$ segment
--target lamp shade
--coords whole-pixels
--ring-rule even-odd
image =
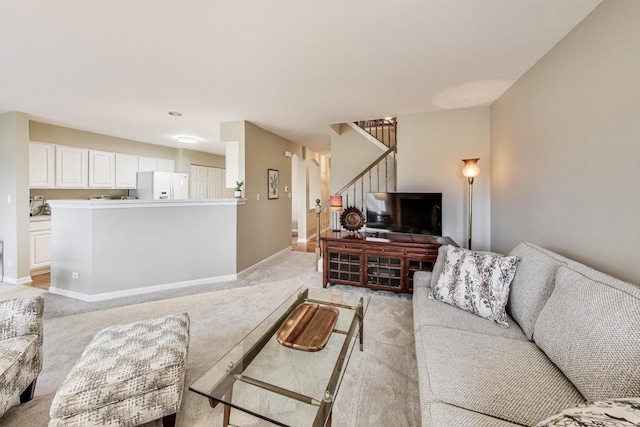
[[[333,195],[331,196],[330,197],[330,209],[333,211],[341,211],[343,207],[342,202],[342,196],[340,195]]]
[[[480,169],[477,163],[479,160],[479,158],[472,159],[463,159],[464,165],[462,172],[463,175],[468,178],[473,178],[479,175]]]

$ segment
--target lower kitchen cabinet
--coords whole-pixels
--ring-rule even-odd
[[[33,270],[51,266],[51,220],[43,220],[41,221],[32,221],[30,224],[30,269]]]

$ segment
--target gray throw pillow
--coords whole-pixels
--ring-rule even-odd
[[[563,410],[560,413],[548,418],[537,424],[537,427],[579,427],[583,426],[592,427],[631,427],[640,425],[640,398],[622,398],[603,401],[598,401]]]
[[[509,288],[519,262],[520,258],[513,256],[504,256],[484,253],[448,246],[443,270],[433,290],[433,298],[438,301],[444,302],[496,322],[503,327],[508,327],[507,316],[505,308],[508,300]]]

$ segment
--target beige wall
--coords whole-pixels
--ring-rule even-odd
[[[301,154],[300,146],[248,122],[244,122],[243,130],[236,126],[235,133],[230,128],[224,131],[226,141],[244,141],[245,153],[245,195],[248,204],[238,207],[237,240],[237,271],[241,271],[291,246],[291,198],[284,191],[285,186],[291,187],[291,158],[284,157],[284,150]],[[267,176],[269,168],[279,170],[280,192],[278,199],[268,200]],[[223,125],[220,129],[226,129]]]
[[[626,280],[640,284],[640,80],[640,2],[636,0],[606,0],[560,42],[509,90],[491,106],[492,194],[492,248],[500,252],[509,252],[519,241],[530,241]]]
[[[101,150],[128,154],[171,159],[176,159],[176,149],[169,147],[156,145],[99,134],[33,121],[29,121],[29,134],[31,141],[35,141]]]
[[[207,166],[212,167],[225,168],[225,160],[224,156],[187,149],[176,149],[176,172],[190,173],[191,165]]]
[[[25,113],[10,112],[0,115],[0,239],[3,243],[2,256],[4,281],[14,283],[27,283],[30,279],[29,250],[29,226],[28,147],[29,136],[28,131],[28,119]]]
[[[399,192],[443,192],[443,235],[450,237],[463,247],[467,247],[467,226],[468,186],[467,179],[462,175],[463,159],[479,157],[480,175],[475,179],[474,188],[473,219],[473,233],[472,248],[479,250],[487,250],[491,247],[490,232],[490,152],[489,107],[482,107],[398,116],[398,139],[397,176]]]

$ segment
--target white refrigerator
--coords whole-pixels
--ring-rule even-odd
[[[130,194],[140,199],[152,200],[167,199],[188,199],[188,174],[182,173],[178,173],[151,171],[137,172],[137,181],[136,190],[131,190]]]

